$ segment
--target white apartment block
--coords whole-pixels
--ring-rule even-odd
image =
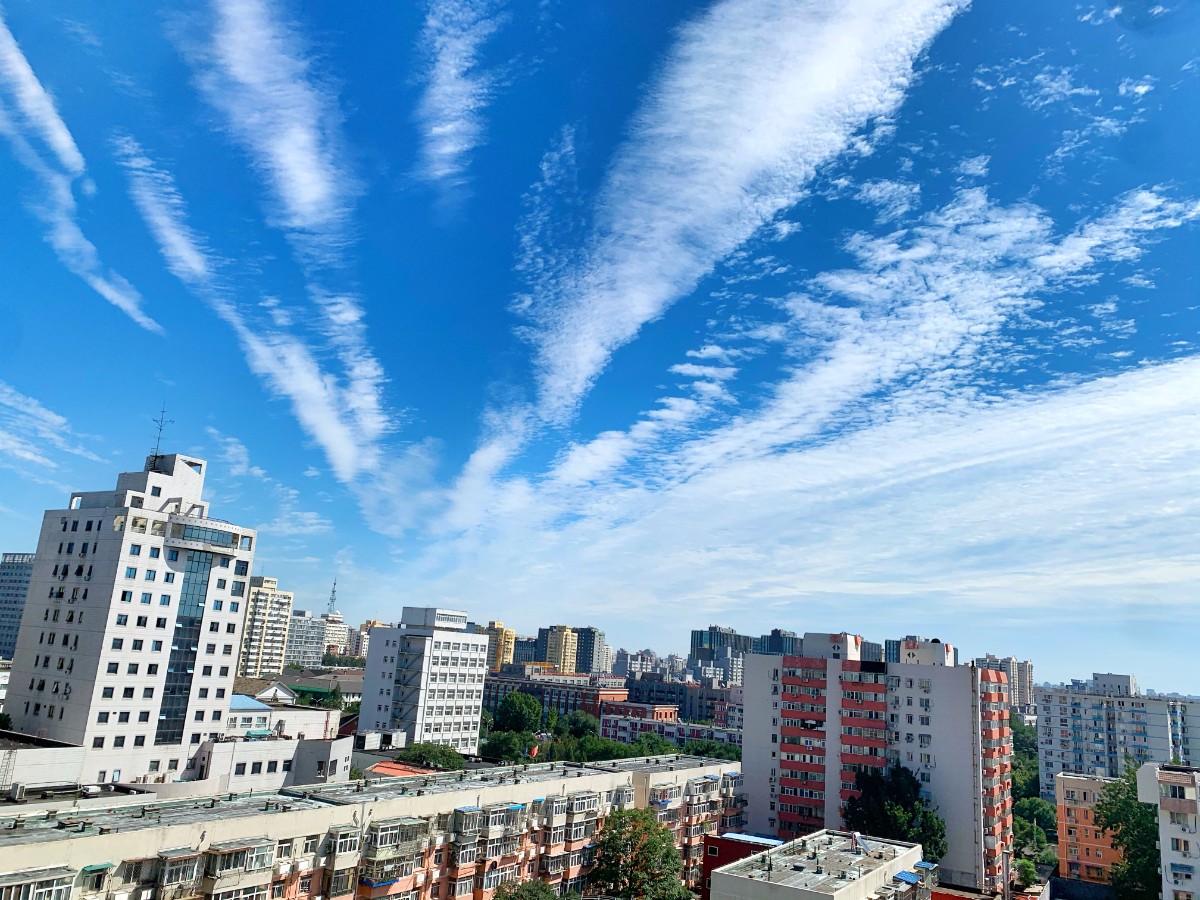
[[[861,660],[863,640],[858,635],[805,634],[798,655],[747,654],[744,693],[743,767],[746,778],[750,831],[790,838],[822,828],[841,828],[843,803],[854,795],[857,773],[901,764],[913,772],[947,824],[949,851],[940,862],[943,880],[966,888],[995,889],[1001,882],[1002,849],[1011,845],[1011,733],[1008,726],[1008,696],[1002,673],[970,666],[955,667],[953,647],[936,641],[912,640],[902,642],[900,658],[912,662],[888,663]]]
[[[464,754],[476,754],[483,698],[484,678],[489,666],[487,635],[467,631],[467,613],[441,608],[403,607],[400,626],[373,629],[361,701],[359,732],[403,730],[408,743],[435,743],[449,746]]]
[[[1137,777],[1138,800],[1152,805],[1157,809],[1161,882],[1160,897],[1166,900],[1194,900],[1200,888],[1200,770],[1196,766],[1145,764],[1139,769]]]
[[[222,736],[242,638],[242,626],[256,531],[213,518],[202,495],[206,462],[182,454],[151,456],[142,471],[119,474],[115,490],[72,493],[67,508],[45,512],[16,650],[6,710],[20,732],[84,747],[87,754],[86,781],[123,781],[153,772],[171,772],[195,766],[194,756],[203,742]]]
[[[1043,799],[1054,801],[1054,777],[1061,772],[1116,778],[1124,771],[1126,754],[1137,763],[1179,761],[1186,764],[1200,761],[1200,698],[1141,694],[1134,676],[1096,673],[1090,681],[1075,680],[1070,685],[1040,686],[1033,689],[1038,719],[1039,765]]]
[[[1018,660],[1015,656],[999,657],[991,654],[975,659],[977,667],[996,669],[1005,673],[1008,680],[1011,707],[1022,708],[1033,704],[1033,663],[1028,660]]]
[[[34,553],[2,553],[0,557],[0,659],[11,659],[15,648],[24,605],[35,560]]]
[[[250,587],[243,627],[243,643],[238,669],[239,676],[257,678],[278,675],[284,670],[288,627],[292,612],[293,596],[291,592],[279,591],[276,578],[254,576],[250,580]]]
[[[285,654],[285,666],[296,665],[306,668],[315,668],[321,665],[326,645],[326,619],[315,615],[311,611],[293,609],[288,624]]]

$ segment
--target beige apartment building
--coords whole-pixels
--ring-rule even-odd
[[[574,630],[568,626],[556,625],[549,629],[547,637],[547,645],[546,662],[550,663],[559,673],[568,674],[576,672],[578,637]]]

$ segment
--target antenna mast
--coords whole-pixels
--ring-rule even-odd
[[[166,418],[166,408],[164,403],[158,418],[153,418],[152,422],[156,427],[156,442],[152,451],[151,458],[151,469],[155,469],[160,455],[161,443],[161,439],[166,426],[175,422]]]
[[[328,606],[327,615],[332,616],[336,611],[336,577],[335,577],[332,588]]]

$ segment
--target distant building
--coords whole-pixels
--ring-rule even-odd
[[[408,743],[435,743],[451,747],[466,755],[477,753],[485,674],[488,668],[487,637],[466,631],[467,613],[443,608],[403,607],[400,627],[377,628],[373,631],[360,710],[359,732],[402,730]]]
[[[700,885],[700,900],[710,900],[711,873],[716,869],[774,847],[779,846],[784,842],[778,839],[738,833],[704,835],[704,844],[702,877]]]
[[[1123,858],[1120,850],[1113,846],[1110,834],[1099,829],[1094,819],[1094,808],[1104,788],[1115,780],[1098,776],[1058,773],[1055,784],[1059,865],[1058,877],[1098,884],[1110,884],[1112,866]]]
[[[742,742],[742,730],[690,723],[678,721],[678,707],[622,702],[605,702],[602,707],[600,719],[600,735],[604,738],[631,745],[643,734],[653,734],[681,748],[691,741],[709,741],[740,746]]]
[[[1055,778],[1059,772],[1119,777],[1124,769],[1127,754],[1137,763],[1179,761],[1186,765],[1200,761],[1200,697],[1145,695],[1138,688],[1136,678],[1130,675],[1094,673],[1091,680],[1055,686],[1036,686],[1033,692],[1037,710],[1039,768],[1043,798],[1053,803]]]
[[[719,705],[729,702],[733,690],[729,687],[715,686],[711,683],[705,684],[672,680],[663,675],[651,673],[635,677],[631,675],[626,681],[629,701],[635,702],[677,706],[681,720],[693,722],[713,722],[717,719]]]
[[[0,557],[0,659],[12,659],[16,646],[18,633],[31,577],[34,570],[35,555],[31,553],[3,553]]]
[[[575,671],[583,674],[600,673],[611,671],[605,664],[606,657],[605,633],[594,627],[590,627],[574,628],[577,640]]]
[[[796,644],[799,638],[795,632],[781,630],[776,628],[768,634],[762,636],[754,641],[752,649],[756,653],[779,654],[792,654],[795,650]]]
[[[555,672],[532,670],[525,674],[490,673],[486,680],[484,690],[484,708],[494,715],[506,695],[515,691],[532,695],[540,701],[545,711],[553,709],[562,717],[578,709],[600,718],[603,704],[628,700],[628,692],[621,684],[621,680],[596,675],[564,674]]]
[[[481,626],[479,632],[488,635],[488,671],[499,671],[503,666],[514,662],[514,653],[516,638],[515,629],[505,627],[501,621],[491,621],[485,626]]]
[[[546,629],[546,653],[544,660],[549,663],[559,672],[565,674],[571,674],[576,673],[576,669],[578,638],[574,630],[567,626],[557,625]]]
[[[1028,660],[1021,661],[1014,657],[998,657],[992,654],[977,658],[975,662],[978,667],[996,669],[1005,673],[1008,678],[1010,687],[1010,702],[1013,708],[1022,709],[1034,703],[1033,692],[1033,663]]]
[[[293,609],[289,620],[285,651],[285,666],[298,666],[302,668],[314,668],[321,665],[325,650],[326,620],[308,610]]]
[[[243,632],[243,640],[238,667],[238,676],[256,678],[278,675],[283,671],[289,621],[291,617],[293,596],[290,592],[280,591],[276,578],[253,576],[250,581]]]
[[[511,661],[514,663],[524,663],[538,661],[537,644],[537,639],[529,637],[515,637],[513,644],[513,657]]]

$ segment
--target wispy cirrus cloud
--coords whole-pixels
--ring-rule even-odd
[[[418,171],[421,177],[451,194],[466,183],[470,153],[484,141],[484,111],[492,98],[496,85],[495,75],[480,65],[480,55],[485,44],[503,23],[502,4],[492,0],[431,0],[419,40],[419,47],[428,59],[424,76],[425,88],[416,111],[416,120],[421,130],[422,148]]]
[[[209,104],[220,113],[226,129],[264,180],[270,219],[290,240],[307,281],[308,297],[318,310],[321,342],[335,353],[343,369],[339,384],[332,385],[308,352],[277,330],[278,347],[254,354],[256,369],[264,367],[263,356],[273,356],[286,368],[306,371],[298,383],[297,413],[303,412],[307,431],[318,427],[336,475],[345,482],[376,465],[379,441],[394,425],[382,398],[386,376],[370,344],[362,301],[347,285],[346,253],[354,238],[352,211],[360,188],[341,127],[342,118],[335,89],[320,74],[300,30],[262,0],[215,0],[212,32],[205,41],[184,43],[198,86]],[[292,318],[278,300],[272,310],[276,324]]]
[[[55,451],[94,461],[101,461],[99,457],[82,444],[80,436],[76,435],[66,417],[49,409],[34,398],[24,394],[4,382],[0,382],[0,456],[8,457],[8,466],[30,471],[34,468],[55,469],[59,465],[50,453]]]
[[[305,431],[322,447],[336,475],[343,481],[353,481],[369,461],[375,434],[361,432],[354,410],[356,385],[350,380],[341,380],[323,368],[316,354],[306,341],[285,329],[269,312],[251,324],[237,302],[233,290],[220,273],[220,262],[188,222],[186,206],[169,172],[155,164],[133,137],[121,136],[114,141],[118,159],[128,174],[131,196],[157,243],[168,269],[216,312],[236,334],[251,370],[261,377],[273,392],[290,400],[294,414]]]
[[[617,349],[696,285],[716,264],[797,200],[805,183],[821,165],[847,149],[857,131],[875,117],[888,115],[899,106],[913,74],[914,60],[965,4],[946,0],[867,0],[846,4],[776,0],[724,0],[680,30],[678,41],[632,124],[630,140],[617,153],[595,207],[595,225],[578,266],[533,283],[527,308],[536,355],[539,415],[553,422],[568,417]]]
[[[94,189],[86,179],[84,158],[50,95],[41,84],[6,23],[0,9],[0,131],[8,140],[17,159],[42,185],[45,194],[29,206],[46,229],[46,239],[64,266],[102,297],[148,331],[161,334],[163,328],[143,311],[143,299],[136,289],[118,273],[105,266],[95,245],[87,238],[79,224],[75,185],[79,183],[86,194]],[[35,145],[42,144],[48,154]]]

